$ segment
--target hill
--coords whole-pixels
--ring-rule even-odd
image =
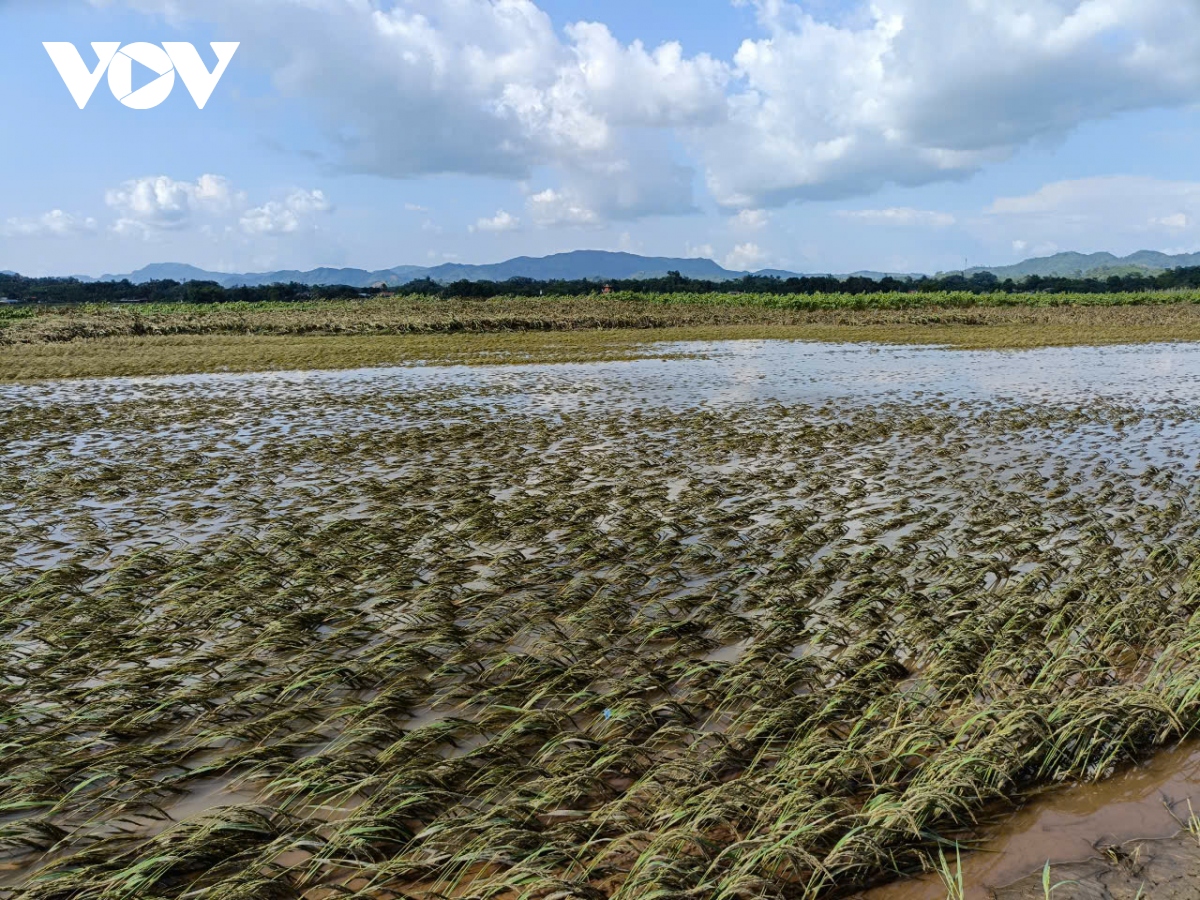
[[[1172,255],[1144,250],[1122,257],[1106,252],[1088,254],[1065,252],[1046,257],[1033,258],[1013,265],[996,267],[978,267],[967,269],[965,274],[969,276],[978,273],[991,273],[1002,279],[1010,278],[1020,280],[1035,275],[1043,277],[1106,277],[1113,274],[1125,275],[1137,272],[1154,273],[1172,269],[1200,265],[1200,253]]]
[[[99,279],[79,277],[82,282],[127,280],[136,284],[166,280],[181,282],[212,281],[226,288],[296,283],[312,286],[344,286],[364,288],[380,285],[395,287],[426,278],[443,285],[463,280],[504,282],[517,277],[539,281],[614,280],[660,278],[675,270],[687,278],[717,282],[736,280],[749,274],[786,279],[798,274],[782,269],[764,269],[752,273],[729,270],[707,258],[646,257],[630,253],[582,250],[541,257],[524,256],[489,265],[447,263],[432,267],[405,265],[374,271],[357,268],[319,268],[305,271],[286,270],[258,273],[221,273],[179,263],[156,263],[127,274],[106,275]],[[964,274],[990,273],[999,278],[1020,281],[1031,276],[1106,278],[1113,275],[1154,274],[1173,269],[1200,266],[1200,253],[1174,255],[1144,250],[1122,257],[1105,252],[1087,254],[1068,252],[1025,260],[1012,265],[968,268]],[[921,274],[860,271],[836,277],[919,279]]]
[[[346,285],[354,287],[367,287],[381,283],[391,287],[426,278],[441,283],[460,281],[506,281],[513,278],[527,278],[535,280],[607,280],[662,277],[675,270],[690,278],[724,281],[739,278],[748,273],[728,270],[709,259],[648,257],[628,253],[600,251],[576,251],[539,258],[521,257],[494,264],[476,265],[449,263],[434,267],[400,266],[391,269],[371,271],[354,268],[320,268],[307,271],[291,270],[238,274],[211,272],[189,265],[174,263],[153,264],[128,274],[103,276],[104,281],[128,280],[140,284],[155,280],[192,281],[213,281],[225,287],[254,286],[293,282],[311,285]],[[789,278],[793,273],[771,271],[776,275]]]

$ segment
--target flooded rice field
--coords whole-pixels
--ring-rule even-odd
[[[1182,345],[1005,353],[759,342],[683,346],[684,358],[550,367],[429,368],[40,383],[0,388],[0,897],[45,900],[108,898],[665,898],[1043,896],[1042,865],[1051,860],[1056,897],[1197,896],[1200,747],[1190,742],[1200,718],[1200,347]]]

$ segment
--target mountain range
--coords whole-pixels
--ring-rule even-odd
[[[475,265],[448,263],[433,267],[405,266],[373,271],[354,268],[320,268],[308,271],[287,270],[252,274],[235,274],[211,272],[188,265],[172,263],[150,265],[126,275],[105,275],[99,281],[128,280],[136,284],[154,280],[195,281],[214,281],[225,287],[252,286],[295,282],[312,285],[346,285],[354,287],[367,287],[379,284],[395,286],[426,278],[443,283],[465,280],[502,282],[514,278],[528,278],[536,280],[611,280],[662,277],[674,270],[689,278],[723,281],[740,278],[749,273],[727,270],[710,259],[646,257],[628,253],[599,251],[576,251],[539,258],[521,257],[495,264]],[[788,278],[794,273],[772,272]]]
[[[482,265],[450,263],[429,267],[407,265],[376,271],[354,268],[320,268],[307,271],[289,270],[242,274],[214,272],[179,263],[152,264],[129,274],[104,276],[99,279],[80,277],[81,281],[129,281],[139,284],[154,280],[213,281],[225,287],[254,286],[294,282],[311,285],[342,285],[364,288],[380,284],[391,287],[427,278],[444,284],[460,280],[501,282],[514,278],[541,280],[610,280],[663,277],[674,270],[689,278],[723,281],[736,280],[748,274],[784,278],[794,277],[797,273],[778,269],[766,269],[751,273],[726,269],[710,259],[647,257],[622,252],[576,251],[538,258],[520,257],[499,263]],[[1101,277],[1139,273],[1151,274],[1175,268],[1200,265],[1200,253],[1171,255],[1155,251],[1141,251],[1122,257],[1106,252],[1087,254],[1066,252],[1005,266],[967,268],[964,274],[991,273],[999,278],[1019,280],[1035,275],[1046,277]],[[863,271],[850,274],[879,280],[889,274],[897,278],[916,278],[920,275]]]
[[[1001,279],[1011,278],[1018,280],[1034,275],[1045,277],[1102,277],[1115,274],[1122,275],[1138,272],[1151,274],[1176,268],[1200,266],[1200,253],[1171,255],[1155,251],[1143,250],[1121,258],[1106,252],[1087,254],[1064,252],[1051,256],[1029,259],[1011,266],[969,268],[964,273],[968,276],[982,272],[992,273]]]

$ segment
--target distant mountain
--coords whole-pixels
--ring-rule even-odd
[[[520,257],[499,263],[480,265],[447,263],[432,267],[406,265],[375,271],[353,268],[320,268],[306,271],[286,270],[261,273],[218,273],[179,263],[153,264],[126,275],[106,275],[99,279],[76,276],[82,282],[129,280],[137,284],[153,280],[212,281],[225,287],[254,286],[294,282],[311,285],[342,285],[365,288],[380,284],[392,287],[427,278],[440,283],[487,280],[501,282],[517,277],[541,281],[590,279],[598,281],[662,277],[674,270],[689,278],[723,281],[734,280],[749,274],[786,279],[798,274],[782,269],[765,269],[752,273],[728,270],[708,258],[647,257],[623,252],[575,251],[538,258]],[[1200,253],[1171,255],[1155,251],[1139,251],[1122,258],[1107,252],[1087,254],[1068,252],[1026,260],[1015,265],[967,268],[964,274],[991,273],[1001,279],[1021,280],[1033,275],[1045,277],[1103,277],[1141,272],[1151,274],[1182,267],[1200,266]],[[918,279],[922,274],[860,271],[832,277]]]
[[[849,276],[838,276],[841,277],[852,277],[867,278],[878,281],[887,278],[891,278],[899,280],[912,279],[918,279],[924,276],[918,273],[907,273],[885,272],[867,270],[852,272]]]
[[[629,253],[598,251],[575,251],[540,258],[522,257],[495,264],[475,265],[448,263],[433,267],[401,266],[384,270],[343,269],[323,268],[307,271],[287,270],[263,273],[237,274],[210,272],[190,265],[171,263],[150,265],[126,275],[107,275],[99,280],[116,281],[127,279],[135,284],[154,280],[195,281],[214,281],[225,287],[252,286],[295,282],[313,285],[348,285],[354,287],[367,287],[377,284],[394,286],[426,278],[445,284],[460,280],[504,282],[515,277],[538,280],[609,280],[662,277],[675,270],[687,277],[720,281],[737,279],[749,273],[727,270],[710,259],[645,257]],[[768,274],[790,277],[795,273],[772,270]]]
[[[1064,252],[1047,257],[1033,258],[1011,266],[969,268],[964,273],[968,276],[982,272],[992,273],[1001,279],[1011,278],[1018,280],[1034,275],[1045,277],[1091,276],[1096,277],[1137,272],[1155,273],[1181,267],[1200,266],[1200,253],[1190,254],[1170,255],[1155,251],[1139,251],[1123,258],[1110,253],[1102,252],[1087,254]]]
[[[288,270],[260,274],[230,275],[219,276],[218,280],[227,287],[244,286],[260,286],[272,284],[297,282],[312,285],[348,285],[354,287],[366,287],[381,282],[391,285],[404,283],[388,273],[373,273],[362,269],[346,268],[320,268],[308,271]]]
[[[914,273],[902,273],[867,270],[853,272],[848,274],[820,273],[810,273],[806,275],[800,275],[790,271],[774,269],[766,269],[753,273],[758,276],[775,277],[785,280],[794,277],[826,277],[842,279],[852,278],[866,278],[879,281],[885,278],[893,278],[898,280],[919,279],[922,275]]]
[[[697,279],[728,280],[741,277],[747,273],[727,270],[710,259],[645,257],[628,253],[597,251],[577,251],[540,258],[521,257],[492,265],[467,265],[445,264],[429,270],[425,275],[437,281],[476,280],[504,281],[516,277],[538,280],[623,279],[663,277],[671,271],[678,271],[684,276]]]
[[[16,276],[19,274],[12,271],[4,270],[0,272],[0,276]]]
[[[196,281],[218,281],[230,276],[225,276],[204,270],[194,266],[176,263],[162,263],[149,265],[129,275],[105,275],[96,280],[103,281],[115,281],[128,280],[134,283],[143,283],[151,281],[171,280],[179,282]]]

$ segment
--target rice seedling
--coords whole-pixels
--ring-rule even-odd
[[[1187,833],[1200,845],[1200,815],[1196,814],[1192,802],[1189,798],[1186,803],[1188,812],[1188,816],[1186,820],[1180,822]]]
[[[961,855],[957,843],[955,849],[955,866],[951,868],[942,849],[939,849],[939,859],[938,873],[946,889],[947,900],[964,900],[965,894],[963,879]]]
[[[1043,869],[1042,876],[1042,887],[1045,900],[1050,900],[1055,892],[1061,888],[1078,883],[1077,882],[1066,880],[1052,883],[1051,865],[1048,860]],[[1139,897],[1141,894],[1141,890],[1139,890]]]
[[[0,896],[23,900],[267,897],[466,897],[475,898],[824,897],[913,873],[941,871],[953,896],[963,893],[959,846],[986,835],[993,818],[1044,785],[1102,778],[1200,726],[1200,590],[1196,408],[1179,400],[1152,404],[922,397],[678,405],[536,371],[513,379],[376,378],[359,387],[334,380],[123,382],[5,388],[0,425]]]

